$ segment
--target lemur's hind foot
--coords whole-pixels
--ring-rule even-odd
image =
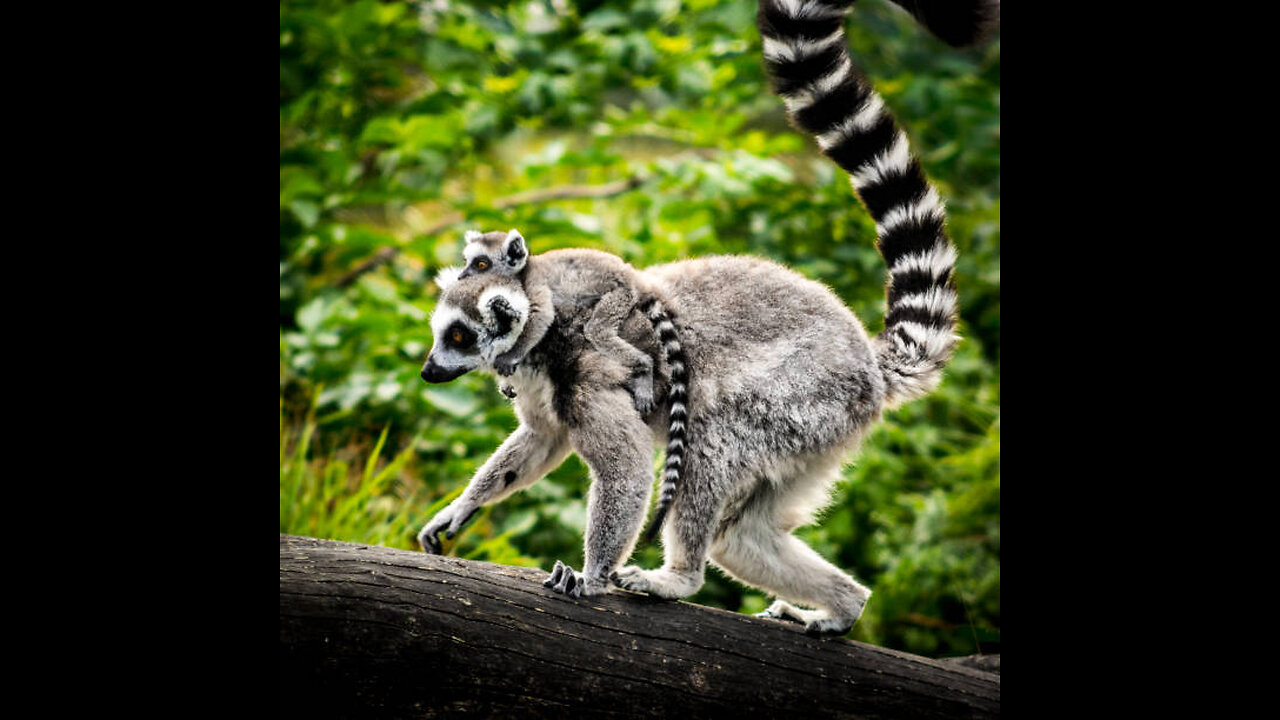
[[[642,592],[665,599],[677,599],[691,595],[701,587],[702,578],[690,573],[682,573],[666,569],[647,570],[634,566],[627,566],[614,573],[611,578],[618,587],[636,592]]]
[[[823,636],[841,636],[848,632],[861,614],[861,609],[853,618],[839,616],[824,610],[804,610],[782,600],[776,600],[769,608],[755,615],[756,617],[802,623],[807,634]]]

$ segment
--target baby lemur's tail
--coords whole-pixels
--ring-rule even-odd
[[[843,21],[853,0],[760,0],[758,18],[766,67],[794,125],[814,136],[823,153],[850,174],[853,187],[877,225],[877,245],[889,269],[885,328],[873,341],[878,362],[887,383],[886,404],[891,406],[925,395],[935,387],[956,343],[957,298],[951,277],[957,255],[944,230],[945,214],[942,200],[928,182],[903,133],[897,126],[869,81],[853,65],[843,31]],[[987,0],[893,0],[917,15],[938,37],[965,42],[979,39],[998,19],[998,3]]]
[[[642,308],[657,332],[670,372],[670,384],[668,394],[670,404],[668,441],[665,464],[658,505],[651,523],[643,536],[646,541],[652,541],[661,527],[666,514],[672,503],[680,481],[686,441],[688,416],[687,411],[688,363],[670,317],[659,301],[655,299]]]

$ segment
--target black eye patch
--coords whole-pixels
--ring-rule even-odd
[[[457,349],[466,349],[472,346],[475,342],[477,335],[464,324],[460,322],[455,322],[446,330],[445,337],[445,342],[447,346]]]

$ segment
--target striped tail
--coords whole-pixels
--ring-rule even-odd
[[[645,541],[650,542],[655,538],[675,497],[680,481],[686,444],[688,419],[686,405],[687,401],[688,373],[687,359],[678,339],[674,324],[660,302],[654,299],[643,309],[657,332],[670,370],[670,385],[668,396],[670,403],[670,420],[665,465],[657,508],[651,523],[644,534]]]
[[[955,47],[962,47],[979,43],[989,37],[998,29],[1000,20],[1000,0],[890,0],[909,12],[936,37]]]
[[[873,340],[877,359],[887,383],[886,404],[891,407],[926,394],[936,386],[958,339],[955,334],[958,299],[951,279],[957,255],[944,230],[944,205],[910,151],[906,135],[899,129],[867,79],[854,67],[843,32],[843,21],[852,0],[760,0],[758,16],[766,66],[795,126],[814,136],[823,153],[850,174],[853,187],[877,225],[878,248],[889,268],[885,329]]]

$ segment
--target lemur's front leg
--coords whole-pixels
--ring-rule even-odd
[[[525,284],[525,291],[530,303],[529,313],[524,329],[513,347],[497,356],[493,363],[494,369],[503,377],[510,376],[531,349],[542,340],[555,318],[555,312],[552,300],[552,294],[548,285],[532,281]]]
[[[543,428],[537,432],[522,423],[507,439],[476,473],[464,492],[448,506],[435,515],[418,534],[419,545],[427,552],[440,555],[443,546],[437,536],[442,530],[450,540],[481,506],[497,502],[531,484],[562,463],[570,450],[567,433]]]
[[[630,554],[637,540],[646,511],[652,483],[652,434],[633,408],[631,395],[619,388],[611,387],[592,391],[583,396],[577,409],[579,424],[568,432],[573,449],[590,468],[592,481],[588,499],[584,570],[580,574],[559,561],[545,584],[555,590],[575,597],[597,595],[606,592],[610,576]]]

